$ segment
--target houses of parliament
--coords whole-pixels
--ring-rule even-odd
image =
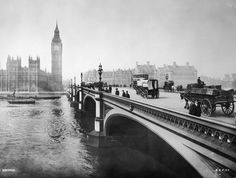
[[[59,91],[59,92],[63,90],[62,83],[62,43],[59,32],[58,26],[56,23],[56,27],[54,31],[54,35],[51,44],[51,73],[49,73],[40,69],[40,58],[36,56],[36,60],[31,57],[28,58],[28,67],[21,67],[21,59],[19,56],[15,60],[12,56],[8,56],[6,65],[6,69],[0,69],[0,92],[10,92],[14,91],[23,92],[32,92],[55,91]]]

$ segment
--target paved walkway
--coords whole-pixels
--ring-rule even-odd
[[[144,98],[139,95],[137,95],[135,90],[131,88],[127,87],[128,88],[119,88],[120,93],[120,97],[122,94],[122,90],[127,91],[128,91],[130,95],[130,99],[131,99],[145,103],[155,106],[160,107],[162,107],[174,110],[179,112],[188,113],[188,109],[184,109],[185,101],[183,100],[181,100],[179,93],[161,92],[160,91],[160,95],[159,99],[145,98]],[[226,123],[234,125],[236,125],[236,113],[232,114],[231,116],[226,116],[221,109],[221,107],[217,107],[215,112],[213,113],[211,117],[203,116],[201,117],[205,117],[210,119],[215,120]],[[112,89],[112,94],[116,93],[115,92],[115,88]],[[235,111],[236,112],[236,108]]]

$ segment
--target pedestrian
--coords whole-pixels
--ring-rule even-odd
[[[112,88],[110,84],[109,87],[109,93],[112,93]]]
[[[118,95],[119,97],[119,92],[118,88],[116,88],[115,95]]]
[[[199,101],[197,103],[196,111],[195,115],[199,117],[201,116],[201,105]]]
[[[125,91],[123,89],[122,92],[122,97],[126,97]]]
[[[196,104],[193,102],[191,102],[189,109],[189,114],[194,115],[196,116],[196,112],[197,108]]]
[[[126,95],[124,95],[128,98],[130,98],[130,96],[128,92],[129,91],[126,91]]]

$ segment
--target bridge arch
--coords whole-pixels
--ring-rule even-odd
[[[141,128],[141,135],[146,133],[146,138],[144,138],[149,146],[148,150],[155,154],[158,162],[161,161],[161,164],[165,165],[175,173],[177,173],[177,177],[215,177],[214,172],[210,171],[207,165],[203,163],[202,158],[196,152],[192,150],[184,144],[182,139],[172,133],[168,133],[168,131],[163,128],[159,126],[154,124],[150,124],[150,121],[147,121],[127,111],[122,110],[118,108],[116,108],[109,111],[106,115],[104,119],[104,134],[107,136],[118,136],[118,130],[121,131],[120,134],[121,136],[125,134],[132,134],[136,133],[131,131],[129,132],[124,132],[124,130],[116,127],[120,123],[123,125],[127,124],[127,127],[124,127],[125,130],[130,125],[134,126],[136,124],[135,128]],[[155,146],[151,147],[149,144],[149,140],[153,140],[154,135],[156,142]]]
[[[140,124],[139,121],[134,119],[134,118],[129,115],[126,114],[117,109],[111,109],[113,110],[107,113],[105,118],[104,119],[104,134],[107,136],[114,136],[132,135],[137,134],[134,129],[141,130],[140,136],[141,132],[142,134],[145,128],[140,121]]]
[[[83,106],[85,106],[85,104],[88,104],[86,103],[90,101],[91,103],[93,101],[95,104],[95,108],[96,106],[96,101],[94,97],[90,95],[86,94],[83,99]]]
[[[89,132],[91,131],[94,130],[95,121],[96,113],[96,100],[94,99],[95,98],[89,95],[86,95],[83,100],[83,109],[84,113],[83,122],[85,127],[88,133]]]

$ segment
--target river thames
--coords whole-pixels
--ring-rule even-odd
[[[171,173],[165,168],[157,163],[152,157],[134,149],[123,147],[106,148],[100,149],[91,147],[86,144],[86,134],[80,133],[81,127],[78,121],[79,118],[75,118],[75,112],[65,96],[55,100],[37,100],[35,105],[9,105],[6,100],[0,100],[0,121],[1,125],[0,130],[0,177],[96,177],[162,177],[179,177]]]

